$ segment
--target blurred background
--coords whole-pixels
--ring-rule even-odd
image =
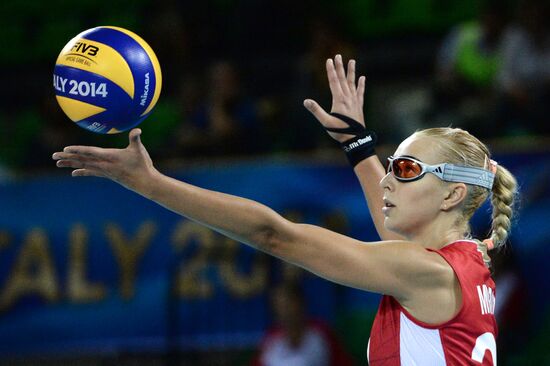
[[[379,296],[338,286],[224,238],[171,213],[110,182],[93,178],[72,180],[68,171],[56,170],[50,155],[72,143],[124,148],[128,135],[96,135],[73,125],[57,105],[52,84],[53,67],[60,49],[77,33],[100,24],[128,28],[143,37],[157,53],[164,75],[161,97],[151,116],[142,124],[143,140],[160,171],[203,187],[256,199],[295,221],[318,224],[365,241],[378,240],[358,183],[339,149],[302,105],[304,98],[313,98],[329,110],[330,96],[324,69],[325,59],[338,53],[357,60],[358,73],[367,76],[365,111],[367,126],[379,133],[379,157],[384,160],[402,140],[417,129],[438,126],[463,127],[486,142],[494,153],[494,158],[517,176],[521,191],[518,214],[508,248],[493,255],[498,292],[496,314],[499,323],[498,360],[500,365],[550,365],[550,286],[548,281],[550,194],[550,21],[548,0],[479,1],[475,0],[353,0],[327,1],[250,0],[154,1],[144,0],[8,1],[0,3],[0,63],[3,67],[0,112],[0,365],[261,365],[262,357],[277,357],[273,347],[285,333],[298,345],[304,333],[311,337],[310,347],[299,350],[319,355],[318,365],[365,365],[369,333]],[[490,213],[487,205],[473,218],[473,231],[482,238],[489,231]]]

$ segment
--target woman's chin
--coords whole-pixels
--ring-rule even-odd
[[[395,226],[395,224],[391,218],[387,217],[385,217],[384,224],[385,229],[392,232],[397,233],[397,229]]]
[[[386,217],[384,223],[384,225],[385,229],[393,233],[397,234],[401,236],[406,236],[403,230],[402,229],[392,218]]]

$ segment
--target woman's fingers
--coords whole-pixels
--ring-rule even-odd
[[[141,129],[137,128],[135,128],[131,130],[129,134],[129,145],[138,147],[137,146],[141,145],[141,141],[140,136],[142,132]]]
[[[68,149],[66,149],[62,152],[57,152],[52,155],[52,157],[56,162],[56,166],[62,168],[72,168],[76,169],[87,168],[101,170],[106,162],[106,159],[97,159],[92,156],[87,154],[74,153],[64,152]]]
[[[364,99],[365,86],[366,78],[365,76],[360,76],[358,82],[357,90],[356,94],[359,105],[361,108],[363,107]]]
[[[72,171],[71,175],[74,177],[87,176],[105,177],[107,176],[100,171],[96,169],[88,168],[82,169],[84,168],[80,169],[76,169]]]
[[[61,161],[69,160],[80,161],[85,161],[98,160],[91,156],[72,153],[68,153],[64,151],[62,152],[57,152],[52,155],[52,159],[54,160]]]
[[[332,118],[318,103],[311,99],[307,99],[305,100],[304,101],[304,106],[324,125],[326,125],[330,120]]]
[[[333,117],[328,113],[315,101],[310,99],[304,100],[304,105],[319,121],[326,128],[346,128],[345,124],[338,118]],[[327,131],[331,137],[340,142],[347,140],[353,136],[348,134],[329,132]]]
[[[333,97],[333,101],[341,101],[356,97],[359,99],[362,105],[364,90],[364,77],[356,82],[356,62],[352,59],[349,60],[347,66],[347,73],[343,63],[342,56],[338,54],[332,59],[327,60],[326,66],[330,89]]]
[[[65,168],[78,168],[83,167],[84,164],[81,161],[77,160],[70,160],[64,159],[66,160],[59,160],[56,162],[56,166],[58,167]]]
[[[85,146],[75,145],[73,146],[68,146],[64,148],[63,152],[66,153],[78,155],[98,159],[109,159],[111,156],[110,149],[106,149],[92,146]]]
[[[341,55],[336,55],[334,61],[334,63],[336,71],[341,88],[345,95],[349,95],[350,93],[350,89],[348,85],[348,81],[346,77],[346,73],[344,67],[342,57]]]
[[[334,60],[328,58],[326,62],[326,67],[327,75],[329,83],[329,87],[331,91],[333,99],[340,99],[345,95],[340,84],[340,81],[337,74],[334,63]]]
[[[104,149],[96,147],[86,146],[67,146],[63,151],[52,154],[52,159],[56,161],[56,166],[63,168],[94,168],[99,169],[106,163],[110,163],[117,160],[113,154],[112,155],[111,149]]]
[[[56,162],[56,166],[62,168],[76,168],[74,169],[83,168],[88,168],[99,169],[103,166],[102,162],[97,160],[83,159],[61,159]]]
[[[350,91],[355,92],[356,90],[355,77],[355,60],[351,59],[348,61],[347,76],[347,81]]]
[[[62,152],[56,152],[52,155],[52,159],[55,160],[76,160],[85,159],[89,159],[91,158],[84,155],[82,155],[73,153],[69,153],[64,151]]]

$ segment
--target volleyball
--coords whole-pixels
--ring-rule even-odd
[[[53,84],[57,100],[61,108],[68,117],[79,126],[95,133],[108,134],[119,133],[137,126],[150,114],[160,95],[162,80],[160,65],[151,47],[138,35],[126,29],[110,26],[100,26],[82,32],[68,42],[61,51],[56,61],[53,77]]]

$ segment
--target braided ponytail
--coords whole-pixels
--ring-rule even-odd
[[[509,234],[513,212],[513,207],[517,190],[517,182],[513,175],[505,168],[501,166],[497,166],[494,183],[491,196],[492,212],[492,223],[490,239],[493,241],[495,249],[504,245]]]

